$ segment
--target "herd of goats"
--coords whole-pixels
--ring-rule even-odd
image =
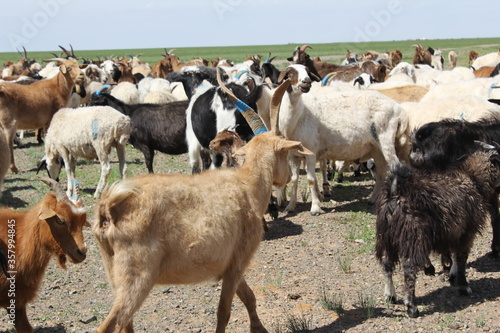
[[[304,163],[311,197],[311,215],[322,214],[321,199],[331,193],[328,177],[329,166],[339,173],[367,162],[376,184],[368,200],[376,205],[376,256],[384,270],[386,300],[396,301],[396,293],[392,278],[395,267],[400,263],[404,271],[404,303],[411,318],[420,316],[415,299],[416,274],[422,270],[429,275],[436,273],[429,256],[433,253],[441,255],[443,269],[462,295],[471,295],[465,273],[468,256],[476,236],[490,222],[492,227],[491,257],[500,256],[500,218],[498,192],[500,185],[500,111],[495,89],[499,86],[500,51],[480,56],[471,50],[468,67],[457,66],[457,53],[448,53],[449,66],[445,66],[441,50],[416,45],[412,62],[405,62],[400,51],[380,53],[371,50],[361,55],[349,51],[341,65],[324,61],[307,53],[311,46],[295,47],[285,69],[278,70],[271,57],[251,56],[240,64],[221,58],[209,62],[201,57],[184,63],[170,50],[153,67],[136,57],[81,62],[72,49],[52,58],[45,67],[21,54],[21,60],[4,64],[0,94],[0,187],[7,172],[17,173],[14,144],[22,139],[22,130],[36,130],[46,153],[39,167],[47,169],[49,176],[41,179],[53,190],[27,211],[0,208],[0,260],[4,274],[0,278],[0,300],[17,332],[34,332],[26,313],[26,305],[34,300],[50,258],[56,256],[60,266],[85,261],[87,251],[82,228],[89,225],[96,239],[115,300],[108,315],[95,332],[134,332],[132,318],[155,284],[188,284],[211,280],[222,280],[216,332],[224,332],[229,320],[232,301],[235,293],[248,310],[251,332],[267,332],[257,315],[255,295],[243,276],[266,230],[265,213],[276,203],[288,212],[296,208],[299,171]],[[101,175],[95,191],[96,209],[93,223],[89,224],[75,175],[77,158],[100,161]],[[154,151],[175,155],[188,153],[192,175],[153,173]],[[125,179],[127,143],[143,152],[148,174]],[[106,186],[111,167],[109,157],[112,147],[116,148],[122,180]],[[66,192],[56,180],[63,166],[67,174]],[[323,178],[321,191],[315,172],[318,161]],[[291,182],[289,199],[283,189]],[[210,195],[217,186],[217,196]]]

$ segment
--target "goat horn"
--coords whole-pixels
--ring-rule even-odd
[[[220,67],[216,67],[217,77],[217,81],[220,87],[228,96],[232,100],[236,107],[242,114],[248,123],[252,130],[255,135],[265,132],[268,132],[262,120],[258,114],[250,107],[236,97],[231,90],[226,87],[222,81],[220,71],[221,71]]]
[[[58,45],[68,57],[71,57],[72,56],[70,52],[69,54],[69,51],[68,51],[63,47],[60,45]]]
[[[18,53],[21,57],[23,59],[24,59],[23,55],[16,47],[16,49]]]
[[[307,45],[303,45],[300,47],[300,51],[304,52],[307,48],[313,49],[311,46]]]
[[[279,112],[283,95],[291,85],[291,79],[286,79],[275,91],[271,99],[270,106],[271,128],[272,133],[277,134],[275,135],[280,135],[279,124]]]
[[[335,72],[331,72],[321,79],[321,86],[325,86],[329,84],[333,79],[335,75]]]
[[[41,180],[50,187],[55,192],[57,200],[60,201],[68,199],[65,192],[63,190],[60,186],[59,183],[52,179],[47,177],[40,177]]]

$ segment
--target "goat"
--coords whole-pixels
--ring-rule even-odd
[[[500,64],[500,49],[496,52],[492,52],[482,56],[479,56],[472,62],[471,67],[475,70],[476,70],[484,66],[486,66],[495,67],[499,62]]]
[[[61,169],[60,156],[64,162],[67,175],[67,194],[71,197],[75,176],[75,171],[77,158],[84,158],[88,160],[98,159],[101,165],[101,176],[93,197],[98,198],[103,190],[111,170],[109,155],[112,148],[116,149],[119,162],[120,175],[123,180],[125,176],[126,163],[125,158],[125,147],[131,132],[131,119],[110,106],[94,106],[92,107],[82,107],[74,109],[66,108],[60,109],[54,116],[46,135],[44,160],[50,177],[54,179],[58,178]]]
[[[29,210],[21,211],[8,208],[0,208],[0,223],[1,229],[6,231],[0,234],[2,252],[7,253],[7,265],[11,278],[0,276],[0,305],[7,309],[10,320],[15,322],[16,332],[32,333],[33,329],[29,322],[26,311],[26,305],[34,300],[38,291],[46,268],[52,256],[56,255],[60,267],[65,268],[67,257],[74,264],[82,262],[86,257],[86,248],[82,228],[89,225],[86,218],[85,210],[80,199],[75,204],[69,200],[57,182],[48,178],[41,179],[52,188],[53,192],[49,193],[37,204]],[[11,288],[11,283],[15,283],[15,293]]]
[[[222,162],[222,156],[212,154],[210,166],[203,163],[202,158],[207,152],[210,142],[216,135],[222,129],[238,125],[235,130],[244,141],[248,141],[252,138],[254,134],[246,121],[230,98],[223,92],[221,88],[207,85],[206,87],[198,89],[196,93],[192,98],[186,111],[186,138],[188,146],[189,162],[191,167],[192,173],[197,173],[205,169],[218,167]],[[228,85],[236,96],[250,106],[255,106],[255,101],[260,93],[262,87],[258,87],[249,94],[245,87],[234,83],[229,83]]]
[[[92,95],[90,105],[107,105],[112,107],[131,118],[132,129],[129,140],[132,145],[143,153],[145,159],[145,163],[149,173],[153,173],[153,166],[155,150],[168,154],[177,155],[185,153],[188,151],[186,140],[186,111],[189,101],[177,101],[166,104],[142,104],[128,105],[108,94],[101,92],[97,92]]]
[[[468,65],[471,66],[475,59],[477,59],[479,55],[479,53],[473,50],[472,49],[469,53],[468,58]]]
[[[245,144],[234,128],[227,128],[217,133],[214,139],[211,140],[209,144],[209,148],[214,151],[224,154],[226,158],[226,167],[233,167],[240,166],[240,164],[234,157],[234,153]]]
[[[246,307],[249,315],[251,332],[267,332],[257,315],[255,296],[243,277],[244,272],[257,248],[263,234],[262,219],[267,206],[273,185],[284,186],[289,180],[288,151],[297,149],[309,155],[299,142],[287,140],[276,134],[279,130],[273,126],[273,131],[257,135],[238,152],[244,155],[245,163],[238,169],[217,169],[194,175],[146,175],[127,179],[116,183],[106,190],[97,206],[96,217],[92,230],[97,240],[108,278],[115,296],[113,307],[107,317],[95,332],[133,331],[132,317],[155,284],[176,284],[197,283],[211,279],[222,279],[222,288],[217,317],[216,333],[223,333],[230,317],[232,299],[236,293]],[[271,108],[273,115],[279,110],[279,102],[287,84],[274,96]],[[215,186],[221,188],[217,195],[211,195]],[[259,118],[254,112],[253,120]],[[198,213],[203,210],[203,217]]]
[[[393,169],[379,195],[376,207],[376,256],[383,266],[385,277],[385,295],[389,301],[393,301],[396,295],[392,277],[395,265],[401,262],[404,270],[404,303],[407,307],[407,312],[410,317],[418,317],[419,313],[415,300],[416,273],[423,268],[426,274],[434,275],[434,269],[428,257],[433,251],[448,257],[452,253],[453,263],[450,273],[450,284],[457,284],[462,295],[470,295],[471,291],[468,285],[465,274],[467,259],[475,238],[489,218],[498,212],[498,208],[490,205],[491,198],[496,196],[496,189],[500,184],[500,156],[497,149],[491,146],[489,151],[478,151],[469,156],[463,158],[444,172],[436,171],[432,172],[400,165]]]
[[[4,129],[0,127],[0,156],[3,156],[0,161],[0,198],[2,195],[2,189],[5,175],[8,173],[9,167],[9,161],[7,157],[9,153],[9,147],[5,137],[4,130]]]
[[[315,174],[316,161],[325,162],[323,169],[323,192],[329,193],[326,171],[326,159],[363,162],[373,157],[378,170],[375,186],[369,201],[374,202],[376,193],[381,185],[388,169],[407,154],[409,138],[408,119],[402,108],[394,101],[377,92],[365,90],[339,91],[328,91],[321,93],[308,92],[311,86],[311,81],[303,65],[290,65],[281,75],[280,79],[290,78],[292,82],[291,89],[284,97],[279,119],[281,131],[286,138],[299,141],[316,155],[306,157],[307,175],[312,201],[310,213],[314,216],[323,212],[320,206],[320,195]],[[292,193],[286,211],[294,211],[297,201],[297,190],[300,162],[296,157],[292,157]],[[265,109],[265,94],[269,94],[269,89],[263,89],[262,98],[257,102],[259,114],[267,125],[269,117]]]
[[[83,73],[80,69],[77,60],[64,60],[59,68],[59,74],[52,78],[39,81],[27,86],[4,82],[0,84],[0,123],[6,133],[7,143],[9,144],[10,162],[10,168],[13,173],[17,173],[18,169],[15,165],[13,149],[14,136],[18,129],[32,129],[47,128],[55,112],[67,105],[75,84],[80,83],[83,78]]]
[[[426,51],[422,46],[423,45],[417,44],[419,45],[413,45],[411,46],[416,48],[415,49],[413,59],[413,65],[420,64],[425,64],[431,66],[432,62],[432,54],[429,47]]]
[[[456,52],[452,50],[448,54],[448,59],[450,66],[451,69],[455,68],[457,65],[458,56]]]
[[[492,116],[471,122],[460,120],[447,119],[436,122],[431,122],[424,125],[413,132],[412,136],[411,151],[409,155],[409,162],[413,167],[433,171],[433,170],[444,171],[457,160],[461,157],[477,150],[476,140],[492,144],[496,142],[500,142],[500,117],[491,117]],[[496,257],[500,256],[500,218],[498,197],[495,195],[490,198],[490,204],[493,208],[494,213],[491,218],[491,222],[493,231],[493,238],[491,248],[491,256]]]

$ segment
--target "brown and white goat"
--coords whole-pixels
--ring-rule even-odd
[[[14,323],[17,332],[32,333],[33,329],[28,320],[26,309],[27,304],[34,300],[41,283],[45,270],[52,256],[57,256],[59,264],[62,268],[66,267],[67,258],[74,263],[81,263],[86,257],[86,249],[82,229],[84,225],[88,225],[85,209],[81,205],[81,200],[75,205],[68,198],[57,182],[48,178],[41,179],[55,191],[48,194],[37,205],[26,211],[21,211],[8,208],[0,209],[0,245],[7,258],[7,265],[11,279],[0,274],[0,305],[7,309],[10,321]],[[15,289],[11,288],[14,283]]]
[[[216,134],[215,138],[210,141],[209,148],[214,151],[221,153],[227,158],[225,163],[227,167],[236,167],[240,165],[234,156],[235,152],[240,148],[244,146],[245,143],[234,129],[225,129]]]
[[[15,165],[13,149],[13,145],[15,134],[18,129],[23,130],[33,130],[41,128],[48,128],[53,115],[56,112],[61,108],[66,106],[71,96],[74,86],[83,80],[83,74],[76,60],[68,60],[60,59],[63,63],[59,68],[59,73],[54,77],[50,79],[45,79],[26,86],[8,82],[0,83],[0,124],[4,129],[6,133],[6,138],[9,145],[10,161],[10,168],[13,173],[17,173],[18,169]]]
[[[287,158],[289,150],[303,149],[300,142],[287,140],[277,134],[277,128],[271,132],[258,134],[238,152],[246,158],[244,164],[239,168],[209,170],[196,175],[173,175],[149,174],[117,182],[104,192],[98,205],[93,228],[115,298],[111,311],[96,332],[133,332],[132,318],[155,284],[191,284],[213,279],[222,279],[222,288],[217,315],[217,333],[224,332],[230,317],[231,305],[235,293],[246,306],[250,319],[250,332],[267,332],[257,315],[255,296],[243,277],[244,272],[258,247],[263,234],[262,219],[268,205],[273,185],[283,186],[288,182],[290,171]],[[279,101],[288,86],[280,90]],[[280,109],[278,103],[272,107],[273,112]]]
[[[475,238],[486,224],[499,210],[490,204],[492,197],[497,197],[496,190],[500,184],[500,156],[497,149],[491,146],[488,151],[477,151],[455,163],[445,171],[431,171],[409,167],[402,164],[392,170],[383,187],[378,198],[376,208],[377,215],[376,226],[376,257],[381,262],[385,275],[385,295],[388,301],[395,301],[396,293],[392,278],[395,266],[401,262],[404,272],[404,303],[407,307],[407,312],[410,317],[417,317],[419,313],[415,299],[416,272],[423,269],[427,275],[433,275],[435,271],[428,257],[434,252],[446,257],[453,256],[453,264],[450,271],[450,283],[458,285],[461,295],[470,295],[471,291],[468,285],[465,274],[467,259]]]

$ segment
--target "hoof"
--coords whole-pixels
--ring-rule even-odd
[[[407,313],[410,318],[417,318],[419,315],[419,311],[417,307],[410,307],[407,309]]]
[[[386,296],[385,300],[387,304],[396,304],[396,297],[394,296]]]
[[[424,270],[425,275],[432,276],[436,275],[435,274],[435,269],[433,265],[432,264],[428,267],[425,267]]]

